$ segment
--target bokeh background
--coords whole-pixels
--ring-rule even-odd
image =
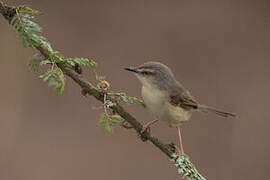
[[[270,114],[269,108],[270,44],[270,3],[266,0],[206,0],[202,1],[188,0],[171,0],[167,1],[149,0],[128,1],[124,0],[82,0],[72,1],[12,0],[7,3],[13,5],[26,4],[43,12],[38,21],[44,29],[45,35],[51,42],[54,48],[71,57],[91,57],[99,63],[98,73],[106,76],[111,85],[111,90],[126,92],[130,95],[140,97],[140,85],[134,75],[123,70],[123,66],[138,65],[149,60],[156,60],[167,64],[174,72],[178,80],[184,84],[200,102],[237,113],[238,119],[224,119],[210,114],[194,113],[192,120],[185,124],[183,130],[184,146],[185,150],[202,174],[210,180],[243,179],[248,180],[269,178],[270,159],[269,122]],[[35,51],[23,48],[5,20],[1,17],[0,22],[0,90],[0,180],[62,180],[113,179],[117,180],[158,179],[180,179],[168,158],[148,142],[142,143],[134,131],[117,127],[112,135],[95,125],[101,110],[94,110],[102,104],[91,98],[85,98],[81,96],[79,87],[69,79],[65,90],[62,96],[57,96],[52,90],[27,68],[27,59]],[[177,142],[177,131],[160,123],[152,128],[152,133],[167,142]],[[137,105],[124,106],[143,123],[154,119],[149,112]],[[83,72],[89,79],[93,79],[89,68]]]

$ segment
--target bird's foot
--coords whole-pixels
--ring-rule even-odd
[[[146,132],[150,133],[151,129],[150,130],[150,126],[147,122],[147,124],[143,125],[141,132],[142,134]]]
[[[150,129],[151,131],[150,126],[152,125],[158,121],[159,120],[154,120],[152,121],[151,121],[143,125],[141,132],[141,133],[148,132],[150,133]]]

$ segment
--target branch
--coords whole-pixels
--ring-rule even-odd
[[[87,59],[83,58],[69,58],[65,59],[63,55],[53,50],[49,42],[44,37],[36,35],[34,31],[39,32],[43,29],[31,20],[39,12],[37,11],[25,6],[11,7],[6,5],[0,1],[0,12],[7,21],[19,35],[24,46],[29,46],[35,49],[39,52],[38,56],[34,56],[33,58],[35,62],[30,66],[36,66],[36,63],[41,64],[49,64],[52,68],[48,70],[46,74],[42,76],[44,81],[48,81],[49,86],[51,86],[55,89],[57,93],[61,94],[65,85],[65,78],[63,73],[70,78],[81,87],[83,95],[90,95],[94,97],[105,105],[107,101],[112,102],[113,105],[108,106],[113,112],[119,115],[133,127],[143,142],[149,141],[171,159],[178,168],[178,173],[184,175],[189,180],[206,180],[198,172],[187,156],[184,154],[177,154],[174,144],[166,144],[157,138],[151,135],[149,131],[143,131],[142,133],[143,128],[142,124],[137,120],[122,107],[115,98],[115,93],[114,95],[101,88],[97,88],[90,83],[85,77],[81,75],[82,71],[80,65],[78,64],[91,66],[91,62]],[[41,61],[40,56],[41,54],[45,60]],[[105,109],[106,112],[107,105]]]
[[[136,131],[143,141],[147,141],[148,140],[150,141],[158,148],[170,158],[172,158],[173,153],[175,153],[175,149],[171,145],[163,143],[162,141],[157,138],[153,136],[148,132],[147,131],[141,132],[143,128],[142,124],[137,120],[130,114],[120,105],[116,102],[115,101],[116,105],[112,106],[111,108],[131,125]],[[79,74],[65,62],[59,62],[61,63],[57,63],[57,66],[68,76],[76,83],[81,87],[84,92],[90,95],[95,97],[95,98],[103,103],[104,103],[104,93],[107,93],[106,92],[96,89],[87,79],[80,74]],[[12,19],[16,12],[14,7],[12,7],[5,5],[1,2],[0,3],[0,12],[3,16],[9,23]],[[46,58],[44,59],[46,59],[52,55],[52,52],[46,46],[42,45],[35,48]],[[106,94],[107,98],[108,99],[114,101],[112,97],[109,96],[111,95]]]

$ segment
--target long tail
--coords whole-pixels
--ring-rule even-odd
[[[213,112],[218,115],[224,117],[236,117],[236,114],[232,113],[226,112],[216,109],[215,108],[204,105],[198,105],[198,109],[202,111],[203,112]]]

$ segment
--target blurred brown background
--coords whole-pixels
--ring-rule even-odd
[[[209,114],[194,113],[192,120],[184,125],[183,134],[185,150],[202,174],[210,180],[243,179],[248,180],[269,178],[270,159],[269,122],[270,113],[269,109],[270,43],[270,2],[265,0],[221,0],[217,1],[173,0],[168,1],[146,0],[129,1],[123,0],[106,1],[102,0],[54,1],[16,1],[7,2],[11,5],[26,4],[45,13],[37,20],[44,27],[45,35],[51,42],[54,48],[71,57],[81,56],[94,58],[99,64],[99,72],[107,77],[114,91],[123,91],[134,96],[140,96],[140,84],[132,74],[124,71],[123,67],[130,65],[138,65],[149,60],[158,60],[170,66],[177,77],[192,93],[200,102],[238,113],[238,119],[225,119]],[[33,50],[23,48],[5,20],[0,18],[0,63],[1,67],[0,74],[1,87],[0,102],[0,180],[64,180],[113,179],[117,180],[156,179],[180,179],[169,159],[149,143],[142,143],[135,133],[118,127],[112,135],[95,125],[100,111],[91,109],[101,105],[92,98],[85,98],[80,95],[80,90],[76,84],[69,79],[65,90],[62,96],[58,96],[41,81],[38,76],[29,71],[26,64],[29,56],[33,54]],[[152,128],[152,133],[167,142],[177,142],[176,130],[160,123]],[[148,111],[135,104],[126,108],[137,118],[144,123],[153,119]],[[84,70],[84,74],[90,78],[90,73]]]

